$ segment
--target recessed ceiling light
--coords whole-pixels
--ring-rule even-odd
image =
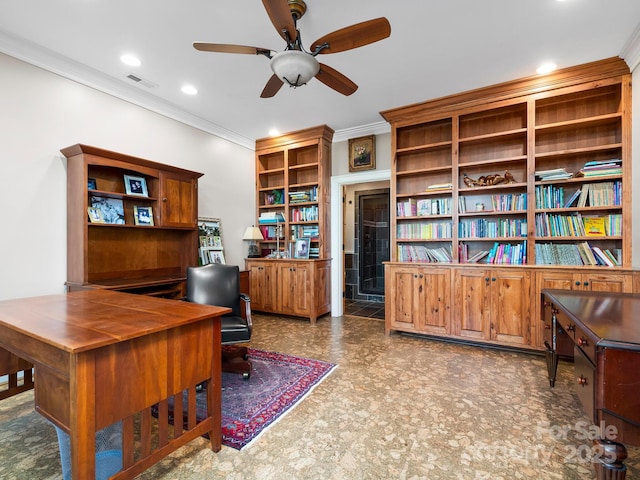
[[[557,65],[553,63],[545,63],[541,65],[540,65],[536,71],[539,74],[545,74],[549,73],[553,71],[557,68]]]
[[[135,67],[137,67],[141,65],[141,61],[135,56],[131,54],[125,54],[120,57],[121,61],[127,65]]]
[[[195,95],[199,92],[198,91],[194,86],[190,85],[184,85],[181,89],[184,94],[191,95]]]
[[[269,136],[274,137],[280,135],[280,133],[277,129],[273,128],[269,130]]]

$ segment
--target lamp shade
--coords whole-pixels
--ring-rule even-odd
[[[253,241],[260,240],[264,240],[264,239],[261,232],[259,228],[254,226],[251,226],[246,229],[243,236],[243,240],[248,240]]]
[[[318,61],[310,54],[297,50],[286,50],[275,54],[271,61],[270,65],[273,72],[285,83],[295,87],[300,86],[305,84],[317,74],[320,68]]]

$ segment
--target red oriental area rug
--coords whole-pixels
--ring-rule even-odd
[[[222,444],[238,449],[243,448],[299,402],[337,366],[326,362],[278,353],[249,349],[249,358],[252,363],[252,372],[249,380],[243,380],[241,375],[223,372],[222,387]],[[204,392],[201,400],[198,405],[205,402]]]
[[[248,352],[252,367],[251,378],[244,380],[241,374],[222,372],[222,444],[240,450],[257,437],[305,397],[316,386],[333,371],[336,365],[327,362],[249,348]],[[206,416],[206,390],[196,394],[196,405],[198,422]],[[173,401],[169,400],[169,417],[172,422]],[[157,407],[152,407],[153,414],[157,416]],[[186,390],[183,405],[187,406]]]

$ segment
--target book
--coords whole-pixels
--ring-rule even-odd
[[[570,208],[571,206],[581,194],[581,189],[577,189],[564,204],[563,208]]]
[[[606,236],[605,223],[605,217],[583,217],[584,229],[584,234],[587,236]]]

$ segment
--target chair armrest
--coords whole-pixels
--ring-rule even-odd
[[[241,316],[246,322],[250,331],[252,330],[252,320],[251,316],[250,297],[246,294],[242,293],[240,294],[241,306]]]

